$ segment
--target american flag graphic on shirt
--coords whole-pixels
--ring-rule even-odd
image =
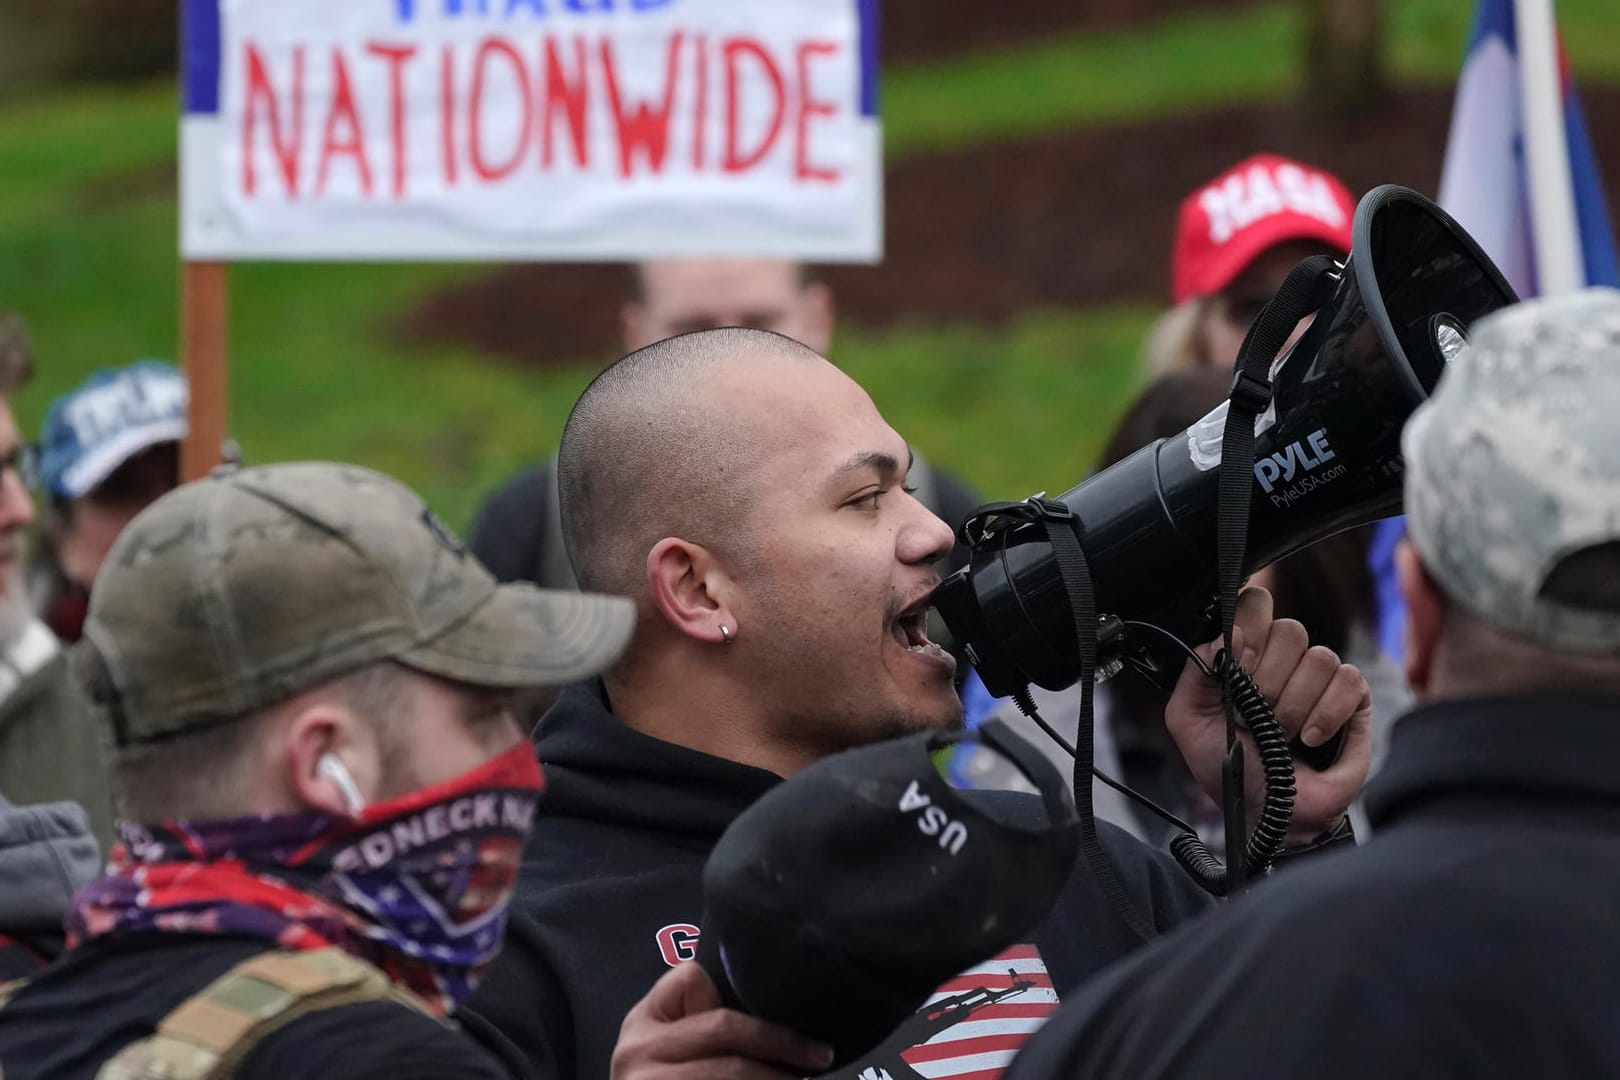
[[[948,1080],[996,1080],[1022,1044],[1057,1009],[1058,998],[1037,947],[1021,944],[941,985],[924,1007],[861,1064],[837,1074],[851,1080],[906,1080],[944,1078]]]

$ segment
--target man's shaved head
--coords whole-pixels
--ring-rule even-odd
[[[728,376],[776,362],[826,363],[816,352],[794,340],[769,331],[723,327],[676,336],[634,351],[606,369],[589,385],[575,405],[563,431],[557,464],[561,515],[567,549],[582,588],[636,597],[645,591],[645,559],[660,538],[675,535],[729,556],[745,555],[748,529],[741,527],[753,494],[748,476],[762,449],[758,418],[731,408],[737,380]]]
[[[938,578],[936,563],[951,548],[952,530],[915,499],[907,485],[909,448],[861,387],[808,346],[757,328],[719,328],[668,338],[632,353],[600,375],[579,399],[564,429],[557,470],[564,537],[582,587],[636,598],[642,614],[635,641],[605,683],[613,703],[637,730],[787,775],[829,753],[906,732],[953,726],[962,720],[949,656],[926,640],[924,610]],[[713,715],[694,715],[692,704],[711,702]]]

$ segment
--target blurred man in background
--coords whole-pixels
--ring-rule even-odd
[[[8,1079],[109,1077],[504,1078],[503,1070],[446,1022],[499,950],[508,899],[543,778],[510,706],[510,691],[585,678],[615,658],[631,633],[633,607],[621,599],[499,585],[413,494],[385,476],[355,466],[306,463],[216,473],[164,496],[130,525],[112,548],[94,594],[78,661],[114,742],[113,772],[125,818],[108,875],[77,893],[68,921],[69,952],[0,1007],[0,1069]]]
[[[815,279],[805,264],[780,259],[665,259],[642,263],[631,267],[632,296],[622,305],[620,321],[624,351],[629,352],[681,333],[730,326],[767,330],[789,337],[824,355],[831,344],[835,323],[835,300],[827,285]],[[575,578],[562,541],[554,457],[519,474],[487,498],[470,532],[469,546],[501,581],[530,580],[551,588],[575,587]],[[914,452],[911,480],[920,500],[954,527],[982,502],[960,478],[934,467]],[[964,549],[953,551],[953,565],[965,559]]]
[[[41,434],[40,486],[47,504],[40,531],[44,542],[31,565],[30,584],[36,604],[48,625],[65,641],[78,641],[90,592],[108,552],[125,526],[145,507],[179,484],[179,448],[187,429],[187,383],[179,371],[160,360],[139,360],[124,367],[98,370],[81,385],[51,402]]]
[[[22,565],[24,534],[35,517],[30,491],[35,457],[17,429],[9,400],[29,383],[34,373],[33,353],[21,320],[0,312],[0,795],[18,805],[68,800],[83,806],[96,836],[105,845],[112,836],[112,813],[100,735],[56,636],[34,615],[26,590]]]
[[[1408,533],[1397,558],[1408,611],[1406,669],[1421,706],[1396,723],[1391,758],[1365,795],[1375,832],[1367,847],[1323,861],[1251,894],[1196,930],[1170,938],[1105,978],[1056,1018],[1013,1067],[1020,1080],[1065,1076],[1155,1078],[1612,1076],[1620,1073],[1620,1041],[1605,1005],[1620,999],[1620,781],[1613,763],[1620,757],[1620,444],[1612,419],[1620,407],[1620,291],[1596,289],[1509,308],[1476,325],[1473,345],[1457,358],[1403,432]]]

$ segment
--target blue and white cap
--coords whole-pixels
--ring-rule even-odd
[[[187,430],[188,385],[184,377],[171,363],[143,358],[121,368],[99,369],[77,388],[53,401],[43,426],[40,467],[42,489],[58,499],[78,499],[97,487],[125,462],[143,450],[162,443],[184,440]]]

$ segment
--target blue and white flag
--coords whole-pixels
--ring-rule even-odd
[[[1475,238],[1522,299],[1541,293],[1535,250],[1537,222],[1526,169],[1526,139],[1517,28],[1512,0],[1479,0],[1459,81],[1439,192],[1439,203]],[[1620,269],[1601,179],[1576,90],[1559,46],[1562,109],[1576,240],[1584,279],[1577,284],[1620,286]],[[1378,524],[1368,555],[1378,597],[1378,640],[1387,655],[1402,657],[1405,613],[1394,570],[1394,547],[1404,533],[1404,518],[1393,518]]]
[[[1522,298],[1540,294],[1534,243],[1537,224],[1526,173],[1523,95],[1517,30],[1512,0],[1479,0],[1459,82],[1439,193],[1439,202],[1480,244]],[[1600,176],[1577,93],[1559,49],[1563,115],[1575,221],[1585,285],[1620,285],[1620,269]]]

